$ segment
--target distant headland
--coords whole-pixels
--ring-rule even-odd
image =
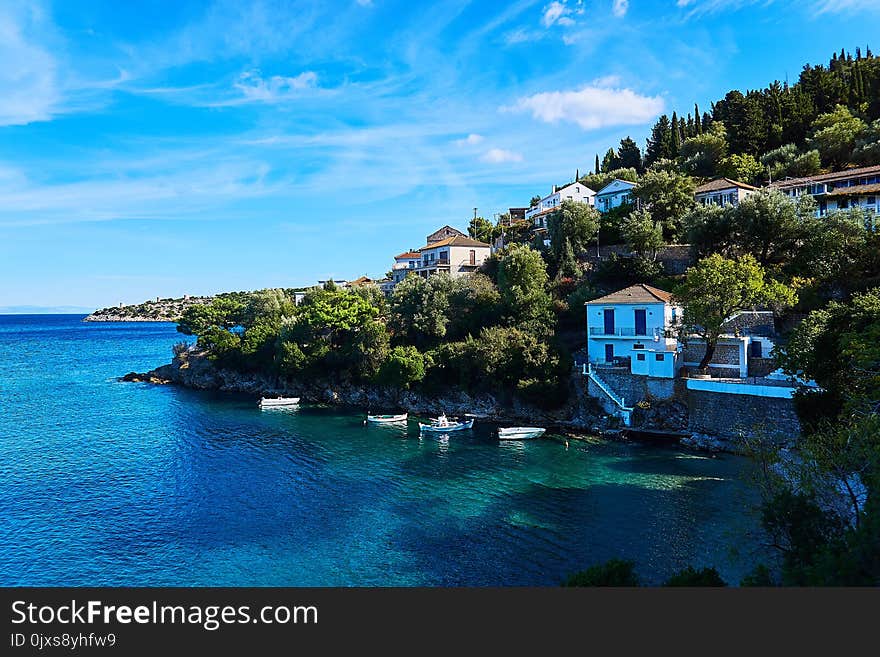
[[[99,309],[85,317],[83,321],[92,322],[176,322],[187,308],[194,305],[209,303],[214,298],[209,296],[200,297],[186,295],[180,298],[162,298],[158,297],[154,300],[149,300],[139,304],[126,305],[120,304],[116,306]]]

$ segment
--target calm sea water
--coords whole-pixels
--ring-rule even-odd
[[[751,555],[732,552],[755,527],[753,496],[744,481],[747,463],[738,457],[709,458],[671,448],[571,441],[568,450],[558,437],[524,443],[498,443],[485,427],[448,438],[419,438],[418,428],[363,427],[361,413],[319,408],[261,412],[250,397],[117,382],[114,378],[131,370],[143,371],[169,360],[171,345],[182,338],[170,324],[83,324],[78,316],[0,316],[0,585],[556,585],[569,573],[615,556],[634,559],[641,574],[653,582],[686,565],[714,565],[734,583],[750,565]]]

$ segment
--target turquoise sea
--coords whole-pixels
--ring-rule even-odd
[[[715,565],[727,580],[736,583],[755,557],[743,547],[754,544],[754,494],[746,483],[748,463],[737,456],[712,457],[668,447],[564,440],[552,437],[526,443],[498,443],[486,425],[446,438],[420,438],[414,420],[408,428],[364,427],[360,411],[312,407],[291,411],[259,411],[252,397],[119,382],[115,378],[132,370],[143,371],[170,360],[170,347],[182,338],[171,324],[85,324],[79,316],[0,316],[0,585],[296,585],[557,585],[567,574],[613,557],[633,558],[642,577],[656,583],[684,565]]]

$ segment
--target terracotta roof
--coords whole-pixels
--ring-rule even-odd
[[[660,302],[667,303],[671,301],[672,297],[671,293],[643,284],[636,284],[591,301],[586,304],[602,304],[653,303]]]
[[[759,188],[727,178],[717,178],[700,186],[695,189],[695,194],[698,194],[727,189],[734,187],[749,190],[756,190]]]
[[[360,286],[372,283],[372,279],[365,276],[363,276],[356,279],[348,282],[348,286]]]
[[[837,188],[832,191],[827,193],[825,196],[849,196],[880,193],[880,183],[875,184],[863,185],[848,187],[843,187]]]
[[[880,174],[880,165],[856,168],[812,176],[803,177],[799,178],[785,179],[773,182],[769,187],[780,188],[787,188],[815,182],[830,182],[855,176],[875,174]]]
[[[489,244],[466,237],[456,235],[452,237],[436,242],[427,245],[418,250],[423,251],[440,247],[447,246],[481,247],[488,248],[492,248]]]
[[[395,260],[404,259],[414,259],[420,257],[420,253],[416,251],[408,251],[410,252],[405,252],[398,255],[394,257]]]

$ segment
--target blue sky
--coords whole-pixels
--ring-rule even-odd
[[[24,305],[97,307],[153,297],[311,284],[317,279],[383,275],[397,252],[422,245],[426,234],[446,223],[464,228],[475,207],[487,218],[591,167],[595,156],[629,134],[642,145],[658,113],[705,108],[731,88],[761,87],[774,79],[796,78],[803,63],[825,62],[832,52],[870,44],[880,20],[880,0],[596,0],[420,3],[367,0],[344,2],[102,2],[85,0],[49,2],[5,0],[0,5],[0,308]]]

